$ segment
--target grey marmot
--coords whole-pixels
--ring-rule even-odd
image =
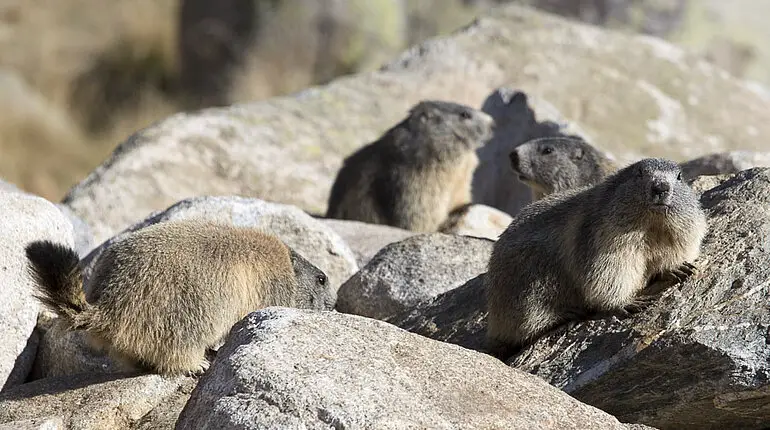
[[[582,139],[576,136],[568,137],[547,137],[531,140],[516,147],[509,154],[511,168],[521,181],[532,189],[533,200],[538,200],[543,197],[550,194],[584,186],[597,184],[610,174],[618,170],[618,166],[604,154]]]
[[[167,375],[198,375],[208,368],[207,351],[221,343],[233,325],[249,313],[263,307],[280,306],[332,310],[335,300],[325,274],[274,236],[254,229],[192,219],[159,223],[138,230],[107,248],[97,261],[89,281],[91,291],[86,296],[82,284],[82,272],[76,252],[68,247],[47,241],[31,242],[26,248],[29,270],[36,284],[36,297],[62,319],[66,329],[85,330],[94,349],[106,349],[115,362],[128,370],[144,370]]]
[[[699,256],[701,243],[707,231],[707,219],[696,194],[682,179],[679,164],[666,159],[648,158],[621,169],[598,184],[550,195],[525,207],[496,242],[490,258],[486,280],[488,320],[487,345],[491,354],[503,360],[557,326],[592,317],[614,315],[624,317],[641,310],[655,298],[654,294],[692,275],[695,268],[691,263]]]
[[[453,209],[471,202],[471,183],[474,171],[479,162],[476,150],[491,138],[494,121],[488,114],[464,105],[443,101],[423,101],[412,107],[407,117],[384,133],[378,140],[363,147],[345,159],[331,189],[326,218],[353,220],[375,224],[383,224],[419,232],[435,232]]]

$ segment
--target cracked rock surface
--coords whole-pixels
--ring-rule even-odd
[[[492,357],[406,332],[382,321],[332,312],[308,312],[295,309],[272,307],[251,314],[237,324],[210,369],[201,379],[177,422],[177,428],[214,429],[298,428],[313,429],[400,429],[407,428],[462,429],[498,428],[511,429],[621,429],[628,428],[613,417],[595,408],[581,404],[538,378],[508,367]]]

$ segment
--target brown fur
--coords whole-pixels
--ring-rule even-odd
[[[274,236],[251,229],[196,220],[185,220],[160,223],[141,229],[107,248],[97,262],[89,282],[92,287],[88,297],[84,296],[77,256],[73,250],[48,242],[34,242],[26,247],[31,271],[37,282],[40,301],[60,316],[69,328],[86,330],[96,348],[106,348],[112,357],[129,368],[141,368],[167,375],[200,373],[207,368],[206,350],[218,346],[226,336],[233,324],[250,312],[268,306],[283,306],[328,309],[334,308],[334,299],[324,274]]]
[[[393,127],[375,142],[365,146],[345,159],[332,187],[326,217],[353,220],[375,224],[383,224],[419,232],[435,232],[452,209],[471,202],[471,182],[474,171],[479,162],[476,150],[491,137],[493,121],[488,115],[475,109],[454,103],[437,101],[423,101],[412,108],[408,117]]]
[[[620,170],[595,186],[574,189],[548,196],[524,208],[495,244],[486,276],[488,307],[488,347],[493,355],[504,358],[561,324],[595,315],[628,315],[643,308],[656,292],[688,277],[694,268],[690,263],[699,256],[701,242],[707,229],[706,218],[696,194],[682,179],[678,165],[668,160],[646,159]]]

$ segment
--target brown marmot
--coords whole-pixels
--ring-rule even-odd
[[[406,118],[386,132],[378,140],[363,147],[345,159],[331,189],[326,218],[353,220],[375,224],[383,224],[419,232],[435,232],[453,209],[471,202],[471,182],[474,171],[479,162],[476,150],[491,138],[494,121],[489,115],[464,105],[442,101],[422,101],[413,107]]]
[[[90,292],[87,297],[82,286],[82,274],[77,253],[67,247],[46,241],[31,242],[26,248],[30,272],[37,283],[37,298],[60,317],[67,328],[86,331],[93,348],[107,350],[111,357],[128,370],[145,370],[166,375],[198,375],[208,368],[207,350],[220,344],[234,324],[250,312],[269,305],[331,310],[335,301],[325,274],[274,236],[253,229],[197,220],[184,220],[156,224],[140,229],[107,248],[97,262],[90,279]]]
[[[530,140],[514,148],[509,154],[511,168],[518,177],[520,181],[529,186],[532,192],[533,200],[538,200],[545,196],[550,194],[584,186],[597,184],[610,174],[618,170],[618,166],[604,154],[580,138],[576,137],[547,137]]]
[[[701,242],[707,230],[706,216],[695,193],[682,179],[679,165],[670,160],[651,158],[642,160],[620,170],[596,185],[550,195],[525,207],[500,237],[494,246],[486,276],[488,319],[487,341],[490,353],[503,360],[558,325],[588,317],[615,315],[623,317],[640,310],[655,297],[651,295],[693,274],[692,262],[699,256]]]

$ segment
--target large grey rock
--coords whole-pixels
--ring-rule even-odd
[[[59,203],[54,205],[66,216],[72,224],[74,233],[74,248],[82,258],[90,251],[93,245],[93,236],[91,232],[90,226],[73,212],[69,207]],[[35,196],[35,194],[27,193],[11,183],[0,180],[0,192],[13,192],[25,194],[31,196]]]
[[[15,421],[3,424],[0,424],[0,430],[66,430],[64,422],[61,418],[56,417],[54,418],[44,418],[23,420]]]
[[[114,372],[118,370],[114,363],[105,353],[96,351],[88,344],[85,332],[80,330],[69,331],[59,322],[59,318],[52,316],[46,311],[39,314],[36,330],[39,340],[37,351],[32,369],[28,377],[29,381],[52,377],[85,373],[105,373]]]
[[[36,240],[48,240],[69,246],[73,245],[73,226],[53,204],[41,198],[22,193],[0,191],[0,263],[0,286],[2,293],[0,306],[0,391],[23,382],[32,368],[37,347],[38,337],[33,334],[40,305],[32,295],[33,282],[27,270],[27,260],[24,249],[27,244]]]
[[[80,257],[81,258],[85,257],[94,247],[93,236],[90,226],[70,209],[68,206],[61,204],[56,204],[57,208],[60,209],[65,216],[71,223],[73,227],[74,237],[74,248]]]
[[[509,214],[498,209],[482,204],[469,204],[451,212],[447,220],[439,227],[438,231],[442,233],[481,238],[484,238],[496,241],[501,233],[506,229],[513,219]]]
[[[124,238],[131,232],[156,223],[191,218],[200,218],[242,226],[254,227],[276,235],[289,246],[327,274],[334,291],[358,269],[354,255],[348,246],[333,230],[299,209],[288,205],[266,202],[261,200],[229,196],[205,196],[183,200],[162,211],[153,214],[98,247],[83,260],[85,275],[87,279],[99,256],[111,244]],[[90,291],[91,287],[86,280],[86,289]]]
[[[378,252],[387,245],[407,238],[418,233],[415,232],[386,225],[365,223],[359,221],[324,218],[320,219],[322,223],[336,232],[352,250],[356,258],[357,263],[359,267],[364,267],[374,256]]]
[[[338,292],[337,311],[380,319],[384,319],[413,305],[461,285],[466,281],[485,271],[492,248],[493,241],[485,239],[457,236],[437,233],[415,235],[399,242],[388,245],[375,255],[370,262],[342,285]]]
[[[735,79],[698,58],[657,39],[607,31],[517,6],[504,6],[449,37],[435,39],[409,49],[379,70],[339,79],[325,86],[308,89],[294,95],[249,104],[175,115],[134,134],[121,144],[107,161],[71,190],[64,201],[91,226],[98,244],[152,212],[194,195],[238,195],[291,204],[313,213],[324,213],[331,184],[345,156],[374,139],[405,116],[408,109],[421,99],[436,98],[478,106],[497,88],[513,83],[522,91],[549,101],[566,118],[579,124],[591,138],[591,143],[623,160],[643,155],[664,156],[677,160],[692,158],[703,153],[736,149],[761,150],[770,136],[770,95]],[[543,120],[551,118],[537,112]]]
[[[432,339],[454,344],[470,349],[485,352],[484,339],[487,321],[485,288],[483,280],[485,274],[481,274],[462,285],[429,299],[418,303],[386,319],[389,323],[406,330]]]
[[[43,418],[52,418],[62,420],[68,430],[124,430],[134,429],[136,424],[153,411],[164,406],[168,399],[175,399],[179,393],[190,393],[196,382],[193,378],[180,377],[172,378],[164,378],[158,375],[133,376],[127,373],[108,375],[81,374],[76,377],[68,376],[39,380],[19,386],[0,395],[0,423]]]
[[[237,324],[209,370],[201,379],[180,417],[176,428],[218,429],[297,428],[316,429],[339,428],[351,429],[374,428],[380,429],[423,428],[458,429],[484,428],[527,429],[626,428],[614,418],[596,409],[583,405],[537,378],[507,367],[492,357],[411,334],[386,323],[366,318],[330,312],[308,312],[285,308],[270,308],[251,314]]]
[[[741,171],[756,167],[770,167],[770,152],[740,151],[729,151],[731,152],[712,153],[681,163],[683,175],[688,178],[693,178],[703,175],[720,175],[737,173]]]
[[[770,294],[770,169],[757,168],[741,172],[702,194],[701,201],[709,216],[710,230],[703,243],[702,256],[694,263],[702,269],[700,275],[667,292],[649,308],[636,317],[620,321],[615,318],[585,322],[568,331],[562,329],[542,338],[510,360],[512,365],[535,374],[578,399],[619,417],[622,421],[643,423],[660,428],[685,429],[734,428],[761,429],[770,426],[770,402],[767,376],[770,372],[770,311],[766,299]],[[427,336],[473,347],[481,346],[485,323],[483,286],[470,284],[448,292],[429,303],[419,305],[390,322]]]

